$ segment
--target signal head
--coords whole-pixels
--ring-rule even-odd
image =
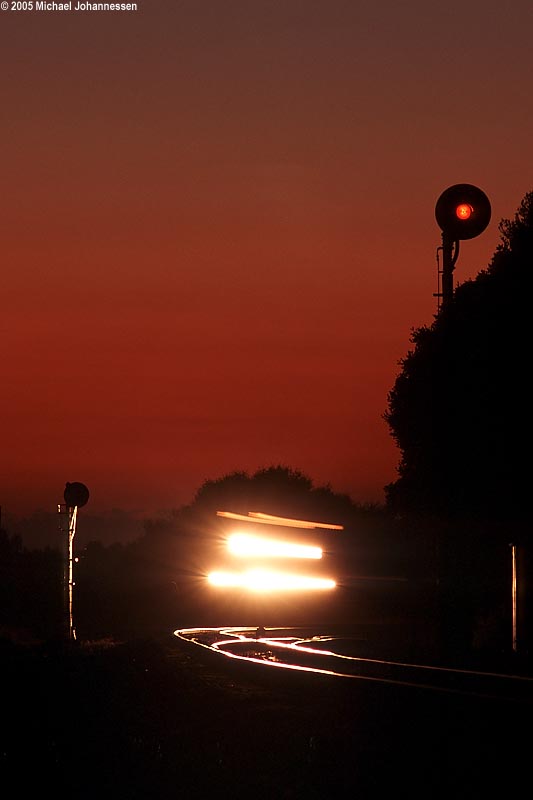
[[[83,483],[77,482],[73,482],[71,483],[67,482],[64,492],[64,500],[67,505],[72,508],[76,506],[80,507],[85,505],[88,501],[89,497],[89,490]]]
[[[474,238],[483,232],[489,224],[491,216],[491,206],[487,196],[481,189],[470,184],[457,184],[448,188],[440,195],[435,208],[435,216],[438,224],[445,235],[454,240],[461,240]]]

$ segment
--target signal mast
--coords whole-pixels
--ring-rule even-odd
[[[60,531],[63,536],[63,592],[65,637],[72,641],[76,639],[76,633],[73,621],[73,588],[75,584],[73,578],[73,542],[76,530],[78,508],[84,506],[89,498],[89,490],[82,482],[67,483],[64,492],[64,503],[58,504],[59,526]]]
[[[438,277],[438,290],[436,295],[438,299],[438,310],[448,304],[453,296],[453,272],[459,253],[459,242],[476,237],[484,231],[490,222],[491,214],[491,206],[487,195],[480,189],[473,185],[464,183],[451,186],[442,193],[436,202],[435,213],[436,220],[442,231],[442,246],[437,249]],[[439,252],[442,252],[442,270],[439,264]]]

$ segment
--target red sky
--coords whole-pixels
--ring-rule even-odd
[[[484,235],[463,244],[455,275],[456,283],[473,276],[488,263],[499,240],[498,221],[514,214],[524,194],[533,188],[531,82],[533,5],[527,0],[506,7],[489,0],[433,6],[425,1],[357,3],[342,0],[139,0],[137,12],[0,12],[2,193],[1,226],[2,280],[0,325],[1,427],[0,504],[6,512],[26,514],[37,508],[55,510],[66,481],[82,481],[90,488],[92,512],[115,508],[150,513],[188,503],[205,479],[285,463],[357,501],[382,501],[384,484],[394,480],[399,454],[381,418],[412,328],[431,322],[436,309],[436,249],[441,241],[433,210],[440,192],[456,182],[476,183],[491,198],[493,217]]]

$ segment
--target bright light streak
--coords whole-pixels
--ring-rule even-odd
[[[268,517],[264,518],[254,514],[254,512],[249,512],[248,515],[240,514],[233,512],[221,511],[217,511],[217,515],[224,517],[241,521],[251,522],[259,524],[265,524],[289,527],[296,527],[309,529],[313,529],[315,526],[311,523],[297,520],[283,521],[284,518],[272,517]]]
[[[299,544],[252,536],[245,534],[232,534],[228,540],[228,548],[232,554],[238,557],[281,558],[322,559],[322,549],[319,547]]]
[[[259,512],[249,512],[249,516],[259,521],[286,526],[300,527],[305,528],[320,528],[334,530],[343,530],[343,526],[341,525],[320,522],[294,519],[275,516]]]
[[[303,576],[268,570],[253,569],[241,573],[231,572],[213,572],[208,575],[208,582],[215,586],[222,587],[242,588],[254,592],[267,592],[305,590],[316,590],[333,589],[336,585],[335,580],[307,576]]]
[[[259,512],[248,512],[248,515],[240,514],[234,512],[224,511],[216,511],[217,515],[228,518],[243,521],[275,525],[286,527],[294,527],[308,529],[312,529],[319,528],[333,530],[343,530],[344,526],[334,524],[311,521],[280,517]]]

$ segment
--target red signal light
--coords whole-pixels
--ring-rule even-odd
[[[464,221],[468,220],[471,216],[473,212],[473,208],[470,204],[462,203],[457,206],[455,211],[456,215],[459,220]]]
[[[470,184],[457,184],[450,187],[441,194],[435,206],[435,216],[438,224],[447,239],[456,240],[464,240],[474,238],[484,231],[491,219],[491,208],[489,199],[484,192],[477,187]]]

